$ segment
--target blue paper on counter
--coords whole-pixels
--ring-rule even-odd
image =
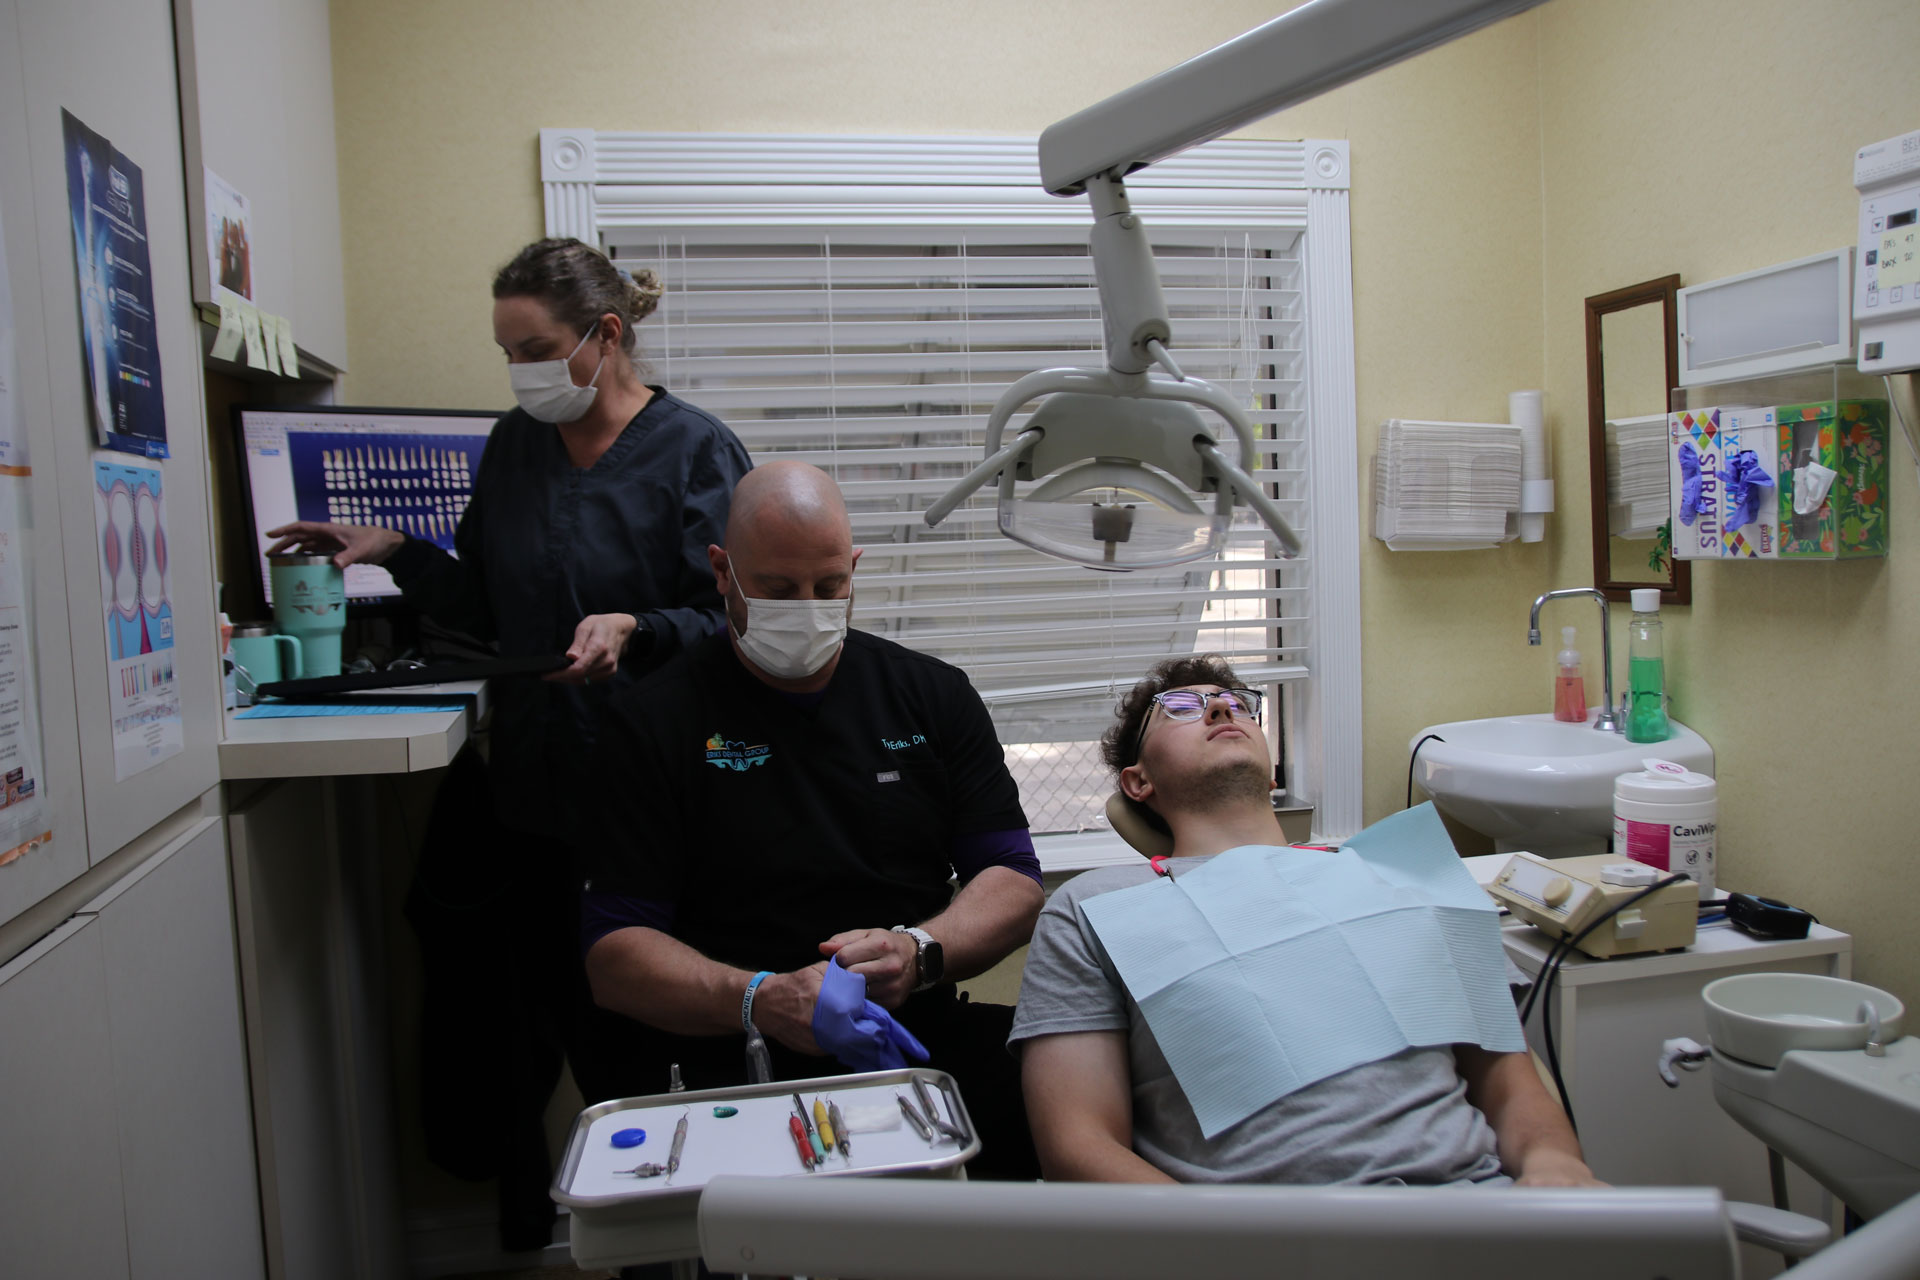
[[[1369,827],[1338,852],[1253,845],[1224,852],[1202,866],[1079,904],[1144,1017],[1209,1139],[1297,1089],[1415,1046],[1475,1043],[1498,1052],[1524,1048],[1509,988],[1496,908],[1461,862],[1430,804]]]
[[[408,714],[426,712],[463,711],[469,706],[467,699],[441,699],[418,701],[400,704],[367,702],[306,704],[298,703],[263,702],[234,712],[235,719],[298,718],[332,716]]]

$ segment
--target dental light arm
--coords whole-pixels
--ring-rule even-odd
[[[1092,176],[1107,174],[1123,176],[1486,25],[1533,7],[1541,0],[1313,0],[1257,28],[1049,126],[1041,135],[1039,149],[1042,184],[1050,194],[1077,195]]]
[[[1044,552],[1098,568],[1125,569],[1168,566],[1219,555],[1239,498],[1269,527],[1287,557],[1300,553],[1300,539],[1255,480],[1255,434],[1237,397],[1185,374],[1169,353],[1171,327],[1147,232],[1128,206],[1124,175],[1471,30],[1531,7],[1540,0],[1314,0],[1273,21],[1048,127],[1039,139],[1042,184],[1052,195],[1088,194],[1094,217],[1090,246],[1102,309],[1107,368],[1042,370],[1018,380],[1001,398],[989,420],[984,459],[924,513],[927,525],[936,525],[998,475],[1000,532]],[[1195,410],[1218,414],[1236,440],[1238,459],[1230,459]],[[1011,444],[1000,441],[1012,415],[1049,395]],[[1166,476],[1215,499],[1211,516]],[[1051,477],[1020,499],[1015,482]]]

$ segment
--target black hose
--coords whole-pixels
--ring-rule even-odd
[[[1406,794],[1406,802],[1403,808],[1412,808],[1413,777],[1414,765],[1420,748],[1428,741],[1446,741],[1441,735],[1429,733],[1420,738],[1411,749],[1408,768]]]

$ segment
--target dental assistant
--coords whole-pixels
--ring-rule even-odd
[[[721,421],[645,381],[636,356],[635,326],[656,307],[662,289],[649,271],[630,278],[596,250],[575,239],[547,239],[528,245],[493,280],[493,327],[518,407],[497,420],[482,454],[471,501],[453,535],[457,558],[430,541],[378,526],[299,521],[267,532],[280,540],[270,549],[333,555],[336,564],[368,563],[386,567],[411,604],[440,624],[495,643],[503,657],[565,653],[572,664],[542,680],[502,680],[494,690],[492,777],[499,817],[517,831],[543,836],[568,836],[575,810],[564,802],[586,770],[601,709],[611,690],[720,628],[722,605],[707,564],[706,547],[722,537],[731,489],[752,465],[741,443]]]
[[[437,1087],[445,1098],[472,1079],[477,1113],[464,1128],[500,1126],[503,1241],[512,1249],[544,1245],[552,1215],[541,1113],[559,1075],[562,1051],[585,1095],[597,1100],[598,1024],[578,952],[577,828],[587,806],[599,716],[614,690],[725,625],[705,549],[723,536],[732,489],[752,464],[738,439],[721,421],[647,381],[636,353],[636,326],[655,309],[663,290],[650,272],[627,276],[597,250],[575,239],[545,239],[523,248],[493,279],[493,328],[517,406],[496,421],[480,459],[471,499],[453,535],[456,554],[384,526],[298,522],[268,532],[284,548],[386,567],[410,603],[434,621],[496,645],[502,657],[567,654],[569,666],[542,679],[515,677],[494,681],[491,746],[483,780],[471,759],[456,761],[429,832],[454,828],[425,851],[410,907],[427,967],[428,1048],[443,1064]],[[494,1089],[479,1073],[507,1076]]]

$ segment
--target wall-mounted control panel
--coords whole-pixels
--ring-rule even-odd
[[[1862,373],[1882,374],[1920,368],[1920,130],[1860,148],[1855,157],[1854,184],[1860,194],[1859,234],[1853,296],[1853,314],[1858,330],[1858,367]]]

